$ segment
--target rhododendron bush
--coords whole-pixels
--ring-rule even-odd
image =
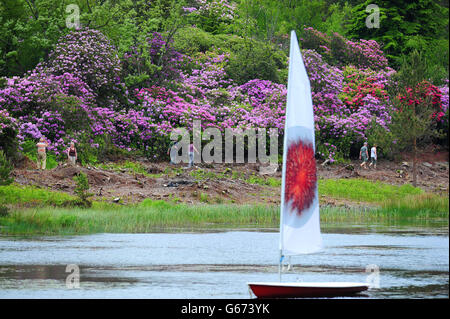
[[[427,81],[423,81],[414,88],[407,88],[406,95],[399,96],[399,100],[409,105],[413,105],[419,106],[425,103],[431,103],[432,107],[434,111],[431,116],[437,124],[443,121],[446,112],[448,108],[448,95],[444,99],[441,89],[433,85]],[[447,91],[448,93],[448,86]]]
[[[154,32],[148,35],[147,43],[139,48],[134,47],[119,58],[115,49],[101,32],[87,29],[71,32],[60,39],[47,60],[23,76],[8,78],[0,91],[0,136],[9,129],[16,131],[19,143],[38,140],[43,135],[49,140],[49,151],[61,157],[71,140],[82,144],[83,153],[99,151],[108,145],[127,152],[139,151],[151,158],[165,158],[170,132],[177,127],[192,128],[193,120],[201,120],[202,128],[215,127],[222,131],[226,128],[276,128],[282,136],[284,130],[286,95],[286,84],[256,78],[242,84],[232,79],[226,72],[231,53],[212,46],[208,52],[197,52],[189,56],[176,52],[162,34]],[[387,132],[392,110],[388,92],[394,70],[389,67],[378,43],[371,41],[350,41],[337,34],[327,35],[308,27],[301,42],[304,61],[310,80],[315,114],[317,157],[332,161],[350,157],[368,137],[374,126]],[[444,86],[437,87],[427,82],[420,87],[425,97],[430,97],[435,108],[434,118],[437,123],[448,126],[448,80]],[[183,8],[187,13],[217,12],[203,1],[197,1],[197,7]],[[221,17],[226,20],[233,14],[231,6]]]
[[[69,33],[60,39],[56,46],[50,54],[47,62],[37,66],[34,72],[55,75],[61,75],[68,73],[81,80],[89,86],[95,94],[95,98],[100,105],[110,107],[113,105],[119,108],[118,103],[124,101],[124,95],[126,95],[125,86],[121,81],[121,63],[115,49],[101,32],[96,30],[87,29]]]
[[[9,157],[13,156],[13,154],[16,150],[16,143],[17,145],[16,137],[18,133],[17,120],[10,116],[8,111],[0,109],[0,149]]]

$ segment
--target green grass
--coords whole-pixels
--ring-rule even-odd
[[[409,195],[400,199],[384,201],[381,205],[381,209],[378,211],[398,216],[402,218],[439,218],[437,217],[448,218],[449,214],[449,198],[446,196],[442,196],[430,194],[420,194],[418,195]]]
[[[65,193],[61,192],[52,191],[47,189],[33,186],[23,186],[16,184],[12,184],[7,186],[0,186],[0,205],[12,204],[22,206],[20,205],[33,206],[61,206],[68,201],[76,199],[75,197]]]
[[[245,180],[247,183],[252,184],[264,185],[274,187],[280,187],[281,185],[281,180],[280,178],[268,177],[263,177],[253,174],[252,174]]]
[[[279,207],[271,206],[214,205],[188,205],[146,200],[139,205],[127,206],[121,206],[106,204],[95,204],[91,209],[45,207],[46,208],[21,209],[15,210],[6,217],[0,218],[1,234],[20,234],[24,235],[39,234],[81,234],[105,232],[110,233],[141,233],[179,229],[196,229],[220,227],[276,227],[278,222]]]
[[[172,177],[182,172],[182,169],[178,168],[171,168],[169,167],[164,170],[164,172],[153,174],[148,172],[146,168],[141,163],[137,162],[129,161],[119,162],[104,164],[98,164],[97,166],[102,169],[115,171],[118,172],[126,171],[135,174],[141,174],[147,177],[156,178],[161,177],[165,175]]]
[[[164,231],[209,230],[217,228],[270,228],[277,229],[279,225],[279,205],[271,205],[200,204],[196,205],[190,205],[146,199],[139,204],[125,206],[101,202],[94,202],[93,206],[87,209],[75,208],[40,207],[14,209],[7,217],[0,217],[0,233],[4,234],[25,235],[65,235],[99,233],[144,233]],[[437,204],[436,210],[424,209],[399,212],[388,208],[372,209],[346,209],[338,207],[321,207],[321,222],[327,224],[331,223],[358,224],[377,224],[430,225],[434,222],[448,222],[448,211],[441,211],[441,204]]]
[[[336,198],[340,198],[360,202],[380,203],[391,200],[399,200],[409,196],[423,194],[423,190],[420,189],[407,184],[401,186],[391,185],[377,181],[375,182],[363,179],[319,179],[318,186],[319,194]]]
[[[321,208],[320,218],[322,223],[346,223],[349,225],[360,224],[378,224],[380,223],[387,224],[420,225],[444,222],[448,227],[448,219],[449,215],[448,211],[432,210],[428,209],[418,210],[411,209],[401,210],[397,210],[389,208],[376,208],[354,209],[350,209],[335,207],[329,207],[325,206]]]
[[[376,182],[363,179],[319,179],[318,184],[318,190],[320,195],[340,199],[345,199],[357,202],[380,203],[387,201],[393,201],[400,200],[408,196],[419,195],[425,193],[420,189],[407,184],[401,186],[393,185],[376,181]],[[281,178],[276,178],[268,176],[260,176],[253,174],[247,178],[239,177],[244,179],[245,183],[263,185],[274,187],[281,187]],[[233,175],[233,178],[238,178],[238,175]]]
[[[261,176],[254,174],[249,175],[247,178],[243,172],[232,171],[230,168],[226,168],[223,172],[217,173],[209,171],[199,168],[190,172],[190,175],[197,180],[214,179],[221,179],[230,178],[234,180],[238,180],[239,179],[249,184],[255,184],[268,186],[275,187],[281,187],[281,179],[268,176],[266,177]]]
[[[199,193],[199,199],[206,204],[187,205],[178,203],[179,198],[173,198],[169,201],[156,201],[147,199],[136,205],[121,205],[96,201],[91,208],[64,207],[67,203],[76,199],[74,196],[42,188],[14,184],[0,187],[0,207],[6,205],[10,214],[0,217],[0,234],[80,234],[104,232],[119,233],[136,233],[173,230],[250,227],[259,228],[277,228],[279,221],[279,205],[243,205],[225,204],[216,198],[209,198],[207,194]],[[327,223],[352,223],[406,222],[411,224],[436,221],[448,223],[449,209],[449,200],[447,196],[428,194],[409,185],[397,186],[357,179],[343,179],[339,180],[319,180],[319,194],[373,204],[376,208],[345,209],[340,207],[321,207],[321,221]],[[260,179],[253,181],[263,183]]]

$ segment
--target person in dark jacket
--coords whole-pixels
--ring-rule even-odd
[[[68,161],[70,164],[75,166],[76,165],[77,155],[77,151],[75,147],[74,142],[72,142],[71,141],[70,146],[66,151],[68,157]]]

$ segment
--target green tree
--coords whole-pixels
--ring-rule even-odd
[[[348,28],[348,23],[352,7],[345,1],[309,0],[300,0],[296,1],[288,0],[261,0],[257,1],[251,0],[241,0],[238,7],[240,19],[235,23],[237,28],[236,32],[239,34],[275,43],[287,42],[288,38],[282,38],[292,30],[296,30],[297,34],[301,36],[304,26],[312,27],[323,32],[329,33],[334,32],[345,34]]]
[[[68,30],[65,26],[65,19],[66,15],[65,10],[68,1],[43,0],[0,0],[0,45],[0,76],[21,75],[35,66],[38,62],[43,60],[49,53],[53,45],[62,34]]]
[[[79,201],[78,201],[82,206],[89,207],[92,205],[88,198],[94,195],[88,192],[89,188],[89,184],[88,179],[86,174],[82,172],[81,172],[76,176],[74,177],[75,183],[76,181],[76,186],[74,190],[75,193],[78,197]]]
[[[369,4],[373,4],[373,0],[367,0],[353,8],[352,15],[351,24],[348,36],[357,39],[372,39],[383,44],[383,49],[389,59],[396,66],[400,66],[402,62],[402,55],[411,53],[414,49],[419,50],[425,46],[429,46],[437,39],[448,39],[448,9],[440,5],[437,1],[433,0],[405,1],[406,0],[382,0],[375,2],[379,9],[380,18],[379,23],[379,28],[368,28],[366,25],[366,18],[371,14],[365,11]],[[447,43],[446,53],[443,54],[448,57],[448,45]],[[445,63],[441,58],[440,63]],[[448,71],[448,61],[447,63],[447,73]]]
[[[257,79],[268,80],[279,83],[285,79],[281,79],[277,69],[285,68],[286,58],[278,53],[276,49],[271,45],[263,42],[250,39],[245,39],[238,48],[234,48],[231,53],[230,61],[226,67],[227,74],[239,84],[245,83],[253,79]]]
[[[431,98],[426,95],[426,82],[423,82],[427,68],[426,61],[423,56],[417,51],[413,51],[409,56],[404,58],[401,69],[398,73],[397,81],[398,85],[391,93],[393,105],[395,109],[392,113],[392,120],[390,128],[393,138],[397,143],[398,150],[411,150],[413,158],[413,186],[417,186],[417,170],[418,160],[417,156],[419,152],[418,145],[418,141],[424,141],[437,134],[433,124],[432,115],[434,111]]]

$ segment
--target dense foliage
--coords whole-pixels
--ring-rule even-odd
[[[215,127],[222,131],[226,128],[275,128],[283,135],[288,58],[288,31],[296,29],[311,83],[316,122],[317,156],[331,161],[348,159],[356,155],[364,140],[377,141],[386,155],[391,151],[395,138],[390,129],[393,115],[398,111],[398,105],[392,101],[392,89],[400,85],[395,78],[401,56],[418,47],[426,49],[428,81],[419,86],[403,84],[406,93],[398,99],[407,103],[413,98],[406,92],[431,100],[434,110],[431,116],[434,130],[448,131],[448,62],[442,61],[448,54],[448,20],[437,20],[425,8],[430,1],[420,1],[416,8],[420,14],[414,19],[399,9],[396,19],[387,18],[394,7],[380,2],[382,27],[373,34],[364,29],[365,6],[337,1],[290,1],[168,0],[72,1],[80,10],[80,29],[66,28],[66,8],[63,1],[49,0],[1,0],[0,5],[0,29],[4,36],[0,42],[0,96],[0,146],[10,158],[18,147],[29,154],[38,138],[44,136],[50,141],[49,152],[60,159],[71,140],[77,142],[81,163],[101,161],[108,156],[138,152],[152,159],[164,159],[169,143],[169,132],[180,126],[191,128],[194,119],[202,120],[202,128]],[[447,48],[437,46],[443,50],[440,60],[427,48],[434,40],[444,44],[447,31]],[[426,33],[417,24],[427,19],[430,27]],[[433,7],[440,13],[449,11],[433,1]],[[402,28],[396,29],[391,25],[398,20]],[[391,34],[389,30],[399,30],[402,34]]]

